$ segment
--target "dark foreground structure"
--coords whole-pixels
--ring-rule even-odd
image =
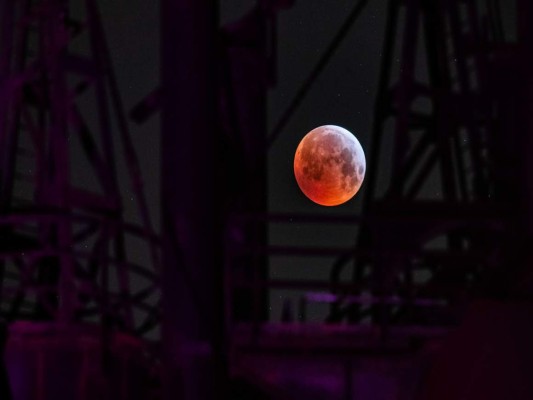
[[[283,135],[284,128],[371,0],[358,0],[273,131],[267,132],[267,93],[276,82],[277,16],[293,4],[288,0],[260,0],[238,22],[220,28],[217,1],[161,0],[161,84],[129,114],[124,111],[96,0],[0,0],[0,315],[3,321],[0,331],[0,398],[5,399],[307,399],[372,400],[533,399],[533,385],[527,375],[533,358],[532,256],[530,248],[533,225],[533,31],[533,4],[527,0],[388,0],[387,15],[362,212],[348,215],[269,213],[267,202],[267,156],[269,148]],[[142,176],[128,126],[140,124],[158,114],[161,119],[161,230],[155,230],[142,186]],[[311,228],[356,226],[352,247],[340,248],[270,244],[267,232],[271,226],[297,224]],[[269,272],[269,260],[277,257],[322,259],[330,279],[274,279]],[[298,297],[297,304],[286,299],[279,321],[269,315],[269,295],[280,288]],[[322,323],[310,322],[305,316],[324,306],[328,311]],[[133,210],[123,201],[128,190],[135,202],[133,222],[124,216]]]

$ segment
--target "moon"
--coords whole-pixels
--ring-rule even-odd
[[[363,149],[356,137],[349,131],[339,126],[331,125],[325,125],[316,128],[307,133],[298,145],[294,159],[294,174],[299,187],[308,198],[319,205],[328,206],[336,206],[344,203],[351,199],[359,190],[364,179],[366,168],[366,161]]]

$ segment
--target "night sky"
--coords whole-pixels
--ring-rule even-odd
[[[378,0],[369,5],[310,92],[269,152],[269,203],[272,211],[325,212],[321,207],[317,207],[304,198],[294,184],[292,165],[294,151],[301,137],[312,128],[329,123],[344,126],[357,136],[364,148],[368,147],[375,90],[380,62],[381,45],[386,1]],[[278,71],[279,75],[277,86],[270,91],[268,116],[271,129],[287,106],[304,79],[322,54],[355,2],[351,0],[340,0],[333,3],[323,0],[309,2],[296,2],[295,6],[279,13]],[[126,110],[130,109],[159,84],[159,7],[157,2],[147,2],[139,0],[122,1],[100,2],[107,37]],[[141,125],[131,124],[133,136],[143,167],[147,195],[152,201],[153,208],[157,208],[159,126],[158,115],[154,116]],[[221,4],[221,24],[236,20],[253,5],[254,1],[223,0]],[[357,199],[344,206],[326,212],[350,212],[358,203]]]

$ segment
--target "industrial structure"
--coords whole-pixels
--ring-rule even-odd
[[[141,175],[107,45],[96,0],[2,0],[0,10],[0,314],[5,324],[4,373],[0,375],[1,398],[26,399],[227,399],[424,399],[503,398],[497,382],[522,388],[509,398],[530,399],[533,391],[525,378],[527,349],[493,358],[482,350],[463,353],[467,365],[504,364],[512,354],[520,367],[509,371],[483,369],[475,377],[453,386],[460,349],[472,348],[491,320],[499,319],[514,330],[493,330],[485,336],[487,346],[514,341],[527,347],[531,290],[528,241],[532,236],[531,118],[533,31],[528,25],[533,9],[527,0],[516,0],[515,32],[505,32],[500,0],[388,0],[382,55],[362,212],[340,216],[269,213],[267,202],[268,150],[284,133],[284,128],[371,0],[354,0],[352,10],[277,124],[268,132],[267,97],[277,80],[277,15],[293,5],[291,0],[259,0],[238,22],[219,27],[217,2],[161,0],[161,84],[129,114],[135,124],[161,113],[161,232],[155,232],[143,191]],[[270,244],[268,226],[290,222],[314,227],[354,225],[353,246],[342,248]],[[269,260],[276,256],[321,258],[330,272],[328,280],[276,279],[269,274]],[[274,288],[298,293],[298,302],[286,300],[279,321],[269,314],[269,295]],[[136,202],[135,224],[125,219],[124,176]],[[323,323],[309,322],[305,316],[324,305],[328,311]]]
[[[87,398],[147,398],[156,387],[150,388],[148,383],[157,379],[144,358],[148,357],[143,339],[159,325],[160,267],[159,240],[151,224],[144,196],[138,163],[131,141],[96,2],[82,2],[73,12],[65,0],[2,1],[0,11],[1,28],[0,65],[0,144],[1,152],[0,207],[1,316],[8,326],[9,336],[5,357],[14,399],[42,398]],[[126,166],[120,177],[126,176],[138,207],[139,223],[130,223],[124,219],[123,188],[119,186],[118,166],[122,163]]]
[[[513,301],[527,301],[531,296],[527,243],[530,233],[529,167],[528,92],[530,48],[527,24],[518,23],[517,30],[504,31],[505,23],[516,18],[509,9],[497,1],[439,1],[409,0],[389,1],[375,109],[368,169],[363,191],[364,203],[361,215],[334,216],[286,214],[255,216],[268,223],[305,224],[318,231],[327,225],[358,225],[353,247],[344,249],[292,246],[257,246],[245,249],[270,256],[301,257],[321,257],[331,265],[329,281],[302,279],[237,279],[236,285],[253,287],[253,292],[281,288],[303,294],[295,305],[287,301],[280,321],[264,322],[257,316],[233,327],[234,370],[279,389],[274,398],[293,398],[297,393],[307,398],[364,399],[495,398],[503,392],[489,389],[491,378],[496,382],[521,382],[520,399],[532,393],[523,372],[509,373],[497,368],[489,372],[462,371],[467,377],[462,381],[453,372],[461,362],[460,348],[475,346],[490,318],[505,320],[513,311]],[[284,128],[369,2],[354,2],[353,9],[273,130],[268,144],[281,137]],[[478,313],[486,317],[475,329],[479,338],[465,336],[451,348],[446,339],[465,321],[476,320]],[[305,318],[313,308],[325,303],[331,308],[323,324],[306,323]],[[513,333],[500,333],[486,339],[491,347],[512,340]],[[483,370],[483,361],[464,351],[465,362],[474,370]],[[518,1],[515,12],[525,19],[532,6]],[[482,350],[475,354],[487,363],[502,364]],[[438,356],[444,352],[456,355],[441,365]],[[511,302],[507,309],[489,302],[485,299]]]

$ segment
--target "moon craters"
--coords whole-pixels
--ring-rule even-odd
[[[352,134],[343,128],[331,125],[315,128],[301,140],[296,152],[294,162],[294,170],[296,179],[301,189],[307,197],[319,204],[328,206],[342,204],[351,198],[359,189],[364,178],[365,164],[364,153],[360,144]]]
[[[352,153],[348,148],[344,148],[341,153],[342,167],[341,166],[342,177],[341,184],[343,190],[351,190],[357,183],[357,177],[354,159]]]

